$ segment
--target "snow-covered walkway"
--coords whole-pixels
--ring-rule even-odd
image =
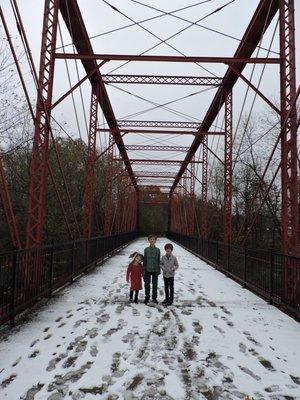
[[[125,275],[129,254],[136,249],[142,251],[147,244],[146,239],[139,239],[91,273],[59,293],[44,306],[31,314],[29,319],[2,338],[0,345],[0,399],[16,400],[23,399],[45,400],[72,399],[136,399],[140,400],[153,399],[244,399],[247,395],[255,399],[300,399],[300,325],[290,318],[215,270],[193,255],[176,245],[173,253],[177,255],[180,265],[175,280],[175,304],[167,309],[160,306],[129,303]],[[163,300],[163,278],[159,277],[159,300]],[[167,240],[159,239],[156,245],[162,249]]]

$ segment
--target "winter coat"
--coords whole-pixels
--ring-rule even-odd
[[[143,264],[145,273],[155,273],[160,274],[160,249],[154,246],[150,246],[144,249],[144,259]]]
[[[126,281],[131,283],[130,284],[130,289],[133,290],[140,290],[142,289],[142,285],[143,269],[142,265],[135,265],[132,263],[130,263],[127,269],[126,277]]]
[[[171,253],[169,258],[167,255],[162,256],[160,264],[161,268],[163,272],[163,276],[166,278],[174,277],[175,273],[175,270],[177,270],[179,266],[178,263],[177,258],[172,254]]]

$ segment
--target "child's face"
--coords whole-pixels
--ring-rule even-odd
[[[150,245],[153,246],[155,245],[156,241],[156,237],[150,237],[149,240]]]
[[[137,255],[134,260],[135,263],[140,264],[142,261],[142,257],[138,255]]]
[[[170,255],[172,253],[172,249],[170,248],[168,248],[165,250],[167,255]]]

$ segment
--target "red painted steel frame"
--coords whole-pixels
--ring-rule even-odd
[[[93,60],[97,60],[99,59],[109,61],[121,61],[158,62],[199,63],[206,63],[229,64],[233,63],[238,64],[244,63],[263,64],[279,64],[279,58],[274,58],[270,57],[268,58],[260,57],[262,58],[240,57],[217,57],[185,56],[187,57],[179,56],[162,56],[140,55],[132,55],[110,54],[87,54],[79,53],[81,54],[67,53],[56,53],[55,55],[56,59],[68,59]]]
[[[121,128],[136,127],[141,128],[145,127],[166,128],[192,129],[199,129],[200,125],[200,122],[176,121],[146,121],[140,120],[142,121],[136,120],[118,120],[118,126]]]
[[[43,238],[43,230],[45,214],[46,183],[47,175],[48,146],[49,142],[50,122],[50,110],[52,98],[54,69],[54,55],[55,51],[58,17],[58,10],[59,0],[45,0],[44,18],[42,34],[42,40],[40,61],[39,82],[38,81],[39,89],[36,110],[36,121],[34,135],[30,175],[29,194],[29,199],[26,247],[33,247],[41,245]]]
[[[137,159],[131,159],[132,164],[136,165],[139,164],[149,165],[156,164],[162,165],[177,164],[182,164],[183,161],[181,160],[159,160],[155,159],[151,160]],[[201,161],[192,161],[190,163],[196,163],[198,164],[203,162]],[[122,159],[118,158],[119,159],[115,159],[115,161],[122,161]]]
[[[111,224],[112,224],[112,187],[113,165],[113,157],[114,145],[113,147],[114,140],[113,135],[109,133],[109,150],[107,154],[107,163],[105,179],[105,185],[104,216],[104,235],[110,235],[112,228]]]
[[[98,92],[97,87],[93,87],[91,95],[90,118],[89,128],[88,145],[86,167],[85,194],[84,192],[84,212],[83,229],[83,233],[84,237],[89,238],[91,237],[92,233],[93,207],[94,195],[94,185],[95,177],[94,170],[96,151],[96,136],[98,105]]]
[[[190,147],[184,146],[163,146],[143,145],[126,145],[126,150],[137,151],[164,151],[187,152],[189,148]]]
[[[130,129],[120,128],[116,130],[117,129],[98,128],[97,131],[102,132],[108,132],[115,133],[116,131],[121,132],[126,132],[126,134],[130,133],[147,134],[166,134],[171,135],[169,134],[180,135],[212,135],[223,135],[226,133],[222,132],[212,131],[213,132],[203,131],[196,131],[164,130],[154,130],[140,129],[142,130],[136,129]]]
[[[261,0],[240,43],[235,53],[234,58],[247,58],[251,57],[263,34],[270,24],[278,10],[278,0],[273,0],[271,3],[270,0]],[[231,90],[234,86],[238,79],[238,75],[232,71],[230,67],[229,67],[223,79],[223,83],[219,88],[208,110],[206,115],[201,124],[199,130],[208,131],[212,125],[216,117],[223,106],[225,101],[225,90]],[[203,140],[203,136],[199,136],[195,138],[185,159],[185,163],[183,163],[174,182],[171,192],[173,192],[177,185],[189,162],[192,158]],[[239,72],[242,72],[248,62],[241,62],[235,66]]]
[[[83,60],[82,64],[88,76],[94,69],[95,71],[89,78],[92,86],[99,86],[99,102],[109,127],[114,130],[113,135],[115,141],[121,156],[124,162],[130,178],[135,189],[138,190],[134,175],[128,157],[122,138],[120,134],[115,116],[98,66],[95,60],[89,59],[91,60]],[[94,55],[88,34],[86,30],[80,10],[76,0],[60,0],[59,4],[59,8],[67,28],[70,34],[77,52],[87,54],[93,58]]]
[[[284,126],[281,137],[281,188],[282,192],[281,215],[281,227],[282,249],[283,253],[288,254],[297,255],[298,251],[298,236],[297,227],[298,223],[297,186],[297,119],[296,106],[291,104],[296,94],[295,63],[295,43],[294,4],[294,0],[280,0],[279,16],[280,32],[280,50],[281,62],[280,67],[281,89],[281,124]]]
[[[202,238],[208,237],[207,236],[207,196],[208,190],[207,186],[208,182],[207,180],[208,174],[207,176],[208,170],[208,159],[207,140],[207,136],[206,136],[203,141],[202,155],[203,159],[202,170],[202,180],[201,195],[201,199],[200,230],[200,234]]]
[[[140,75],[102,75],[103,81],[106,83],[113,83],[136,84],[153,84],[176,85],[186,85],[209,86],[218,86],[222,83],[222,78],[214,77],[208,77],[186,76],[166,76]]]
[[[225,105],[225,150],[224,181],[224,243],[231,243],[231,224],[232,202],[232,95],[230,91],[226,94]]]

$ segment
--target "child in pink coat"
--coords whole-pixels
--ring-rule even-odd
[[[143,266],[142,267],[143,256],[137,252],[135,252],[129,257],[133,257],[133,260],[129,265],[127,269],[126,278],[127,283],[130,283],[130,301],[133,301],[133,295],[135,291],[134,302],[138,304],[138,296],[139,292],[142,288]]]

